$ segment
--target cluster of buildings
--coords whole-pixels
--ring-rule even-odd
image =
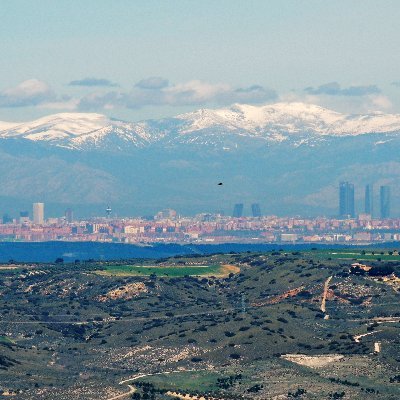
[[[354,185],[348,182],[342,182],[339,186],[339,218],[314,218],[262,216],[260,204],[255,203],[251,205],[251,216],[243,216],[244,203],[235,204],[232,216],[226,216],[221,213],[203,213],[192,217],[182,216],[172,209],[166,209],[156,213],[153,217],[121,218],[112,218],[110,206],[106,208],[105,216],[81,220],[74,220],[72,209],[67,209],[63,217],[45,219],[45,207],[43,203],[34,203],[32,220],[27,211],[21,211],[18,219],[12,219],[7,216],[3,216],[3,224],[0,224],[0,241],[93,241],[131,243],[135,244],[160,243],[289,243],[367,243],[400,240],[400,218],[387,218],[390,212],[390,189],[383,185],[380,190],[381,213],[384,218],[372,218],[373,206],[373,190],[371,185],[367,186],[365,192],[365,213],[354,216]]]
[[[355,218],[356,214],[355,209],[355,203],[354,184],[349,182],[340,182],[339,187],[339,216],[342,218]],[[390,209],[391,195],[390,186],[380,186],[379,196],[380,204],[380,218],[385,219],[390,218]],[[375,212],[374,207],[374,190],[372,184],[365,185],[364,204],[364,213],[373,216]]]

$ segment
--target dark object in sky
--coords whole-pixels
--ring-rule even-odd
[[[223,183],[221,182],[219,183],[217,184],[219,185],[223,185]]]

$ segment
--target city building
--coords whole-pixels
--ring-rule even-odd
[[[238,218],[242,217],[243,215],[243,210],[244,206],[243,203],[238,203],[234,205],[233,213],[233,217]]]
[[[339,216],[342,218],[355,218],[354,193],[354,184],[347,182],[340,182],[339,187]]]
[[[388,186],[381,186],[380,189],[380,208],[381,218],[384,219],[389,218],[390,214],[390,187]]]
[[[65,210],[65,216],[66,222],[71,223],[73,222],[73,210],[69,208]]]
[[[372,184],[368,184],[365,188],[365,209],[364,207],[365,214],[369,214],[369,215],[373,216],[373,186]]]
[[[2,223],[5,224],[13,223],[13,218],[8,214],[4,214],[2,218]]]
[[[261,209],[259,204],[258,203],[254,203],[251,205],[252,215],[254,217],[261,217]]]
[[[28,223],[30,222],[29,217],[29,212],[27,211],[20,211],[19,218],[19,223],[21,224]]]
[[[18,240],[29,241],[51,241],[55,240],[136,243],[258,243],[300,242],[307,243],[379,243],[400,240],[400,218],[371,218],[370,214],[360,213],[357,218],[310,218],[286,216],[236,217],[205,213],[190,216],[179,216],[175,218],[147,219],[140,217],[109,218],[103,217],[92,217],[86,220],[75,220],[70,223],[65,223],[65,217],[47,218],[44,224],[22,223],[5,215],[0,228],[0,241]],[[35,219],[43,218],[39,215],[43,210],[41,206],[36,206]],[[382,189],[382,199],[386,202],[389,197],[386,189]],[[165,212],[164,216],[172,216],[174,212]],[[237,215],[242,214],[239,209]]]
[[[177,217],[177,213],[175,210],[171,209],[165,209],[160,211],[153,217],[158,220],[165,219],[173,219]]]
[[[33,203],[33,221],[35,224],[42,225],[44,224],[44,203]]]

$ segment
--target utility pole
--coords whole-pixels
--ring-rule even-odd
[[[245,296],[244,293],[242,293],[241,298],[241,303],[242,313],[245,314],[246,312]]]

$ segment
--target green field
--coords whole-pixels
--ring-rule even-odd
[[[397,251],[395,253],[391,250],[381,250],[362,251],[355,249],[343,250],[345,249],[339,249],[337,250],[318,250],[310,252],[314,256],[325,259],[331,258],[332,259],[357,260],[358,261],[400,261],[400,256]]]
[[[104,270],[97,272],[103,275],[126,276],[149,276],[154,274],[158,276],[165,277],[199,276],[220,276],[229,274],[231,272],[235,272],[233,267],[230,268],[222,265],[204,265],[182,266],[164,266],[118,265],[109,265],[111,266],[106,266]]]
[[[0,336],[0,343],[7,344],[11,344],[14,342],[8,338],[9,337],[4,336]]]

